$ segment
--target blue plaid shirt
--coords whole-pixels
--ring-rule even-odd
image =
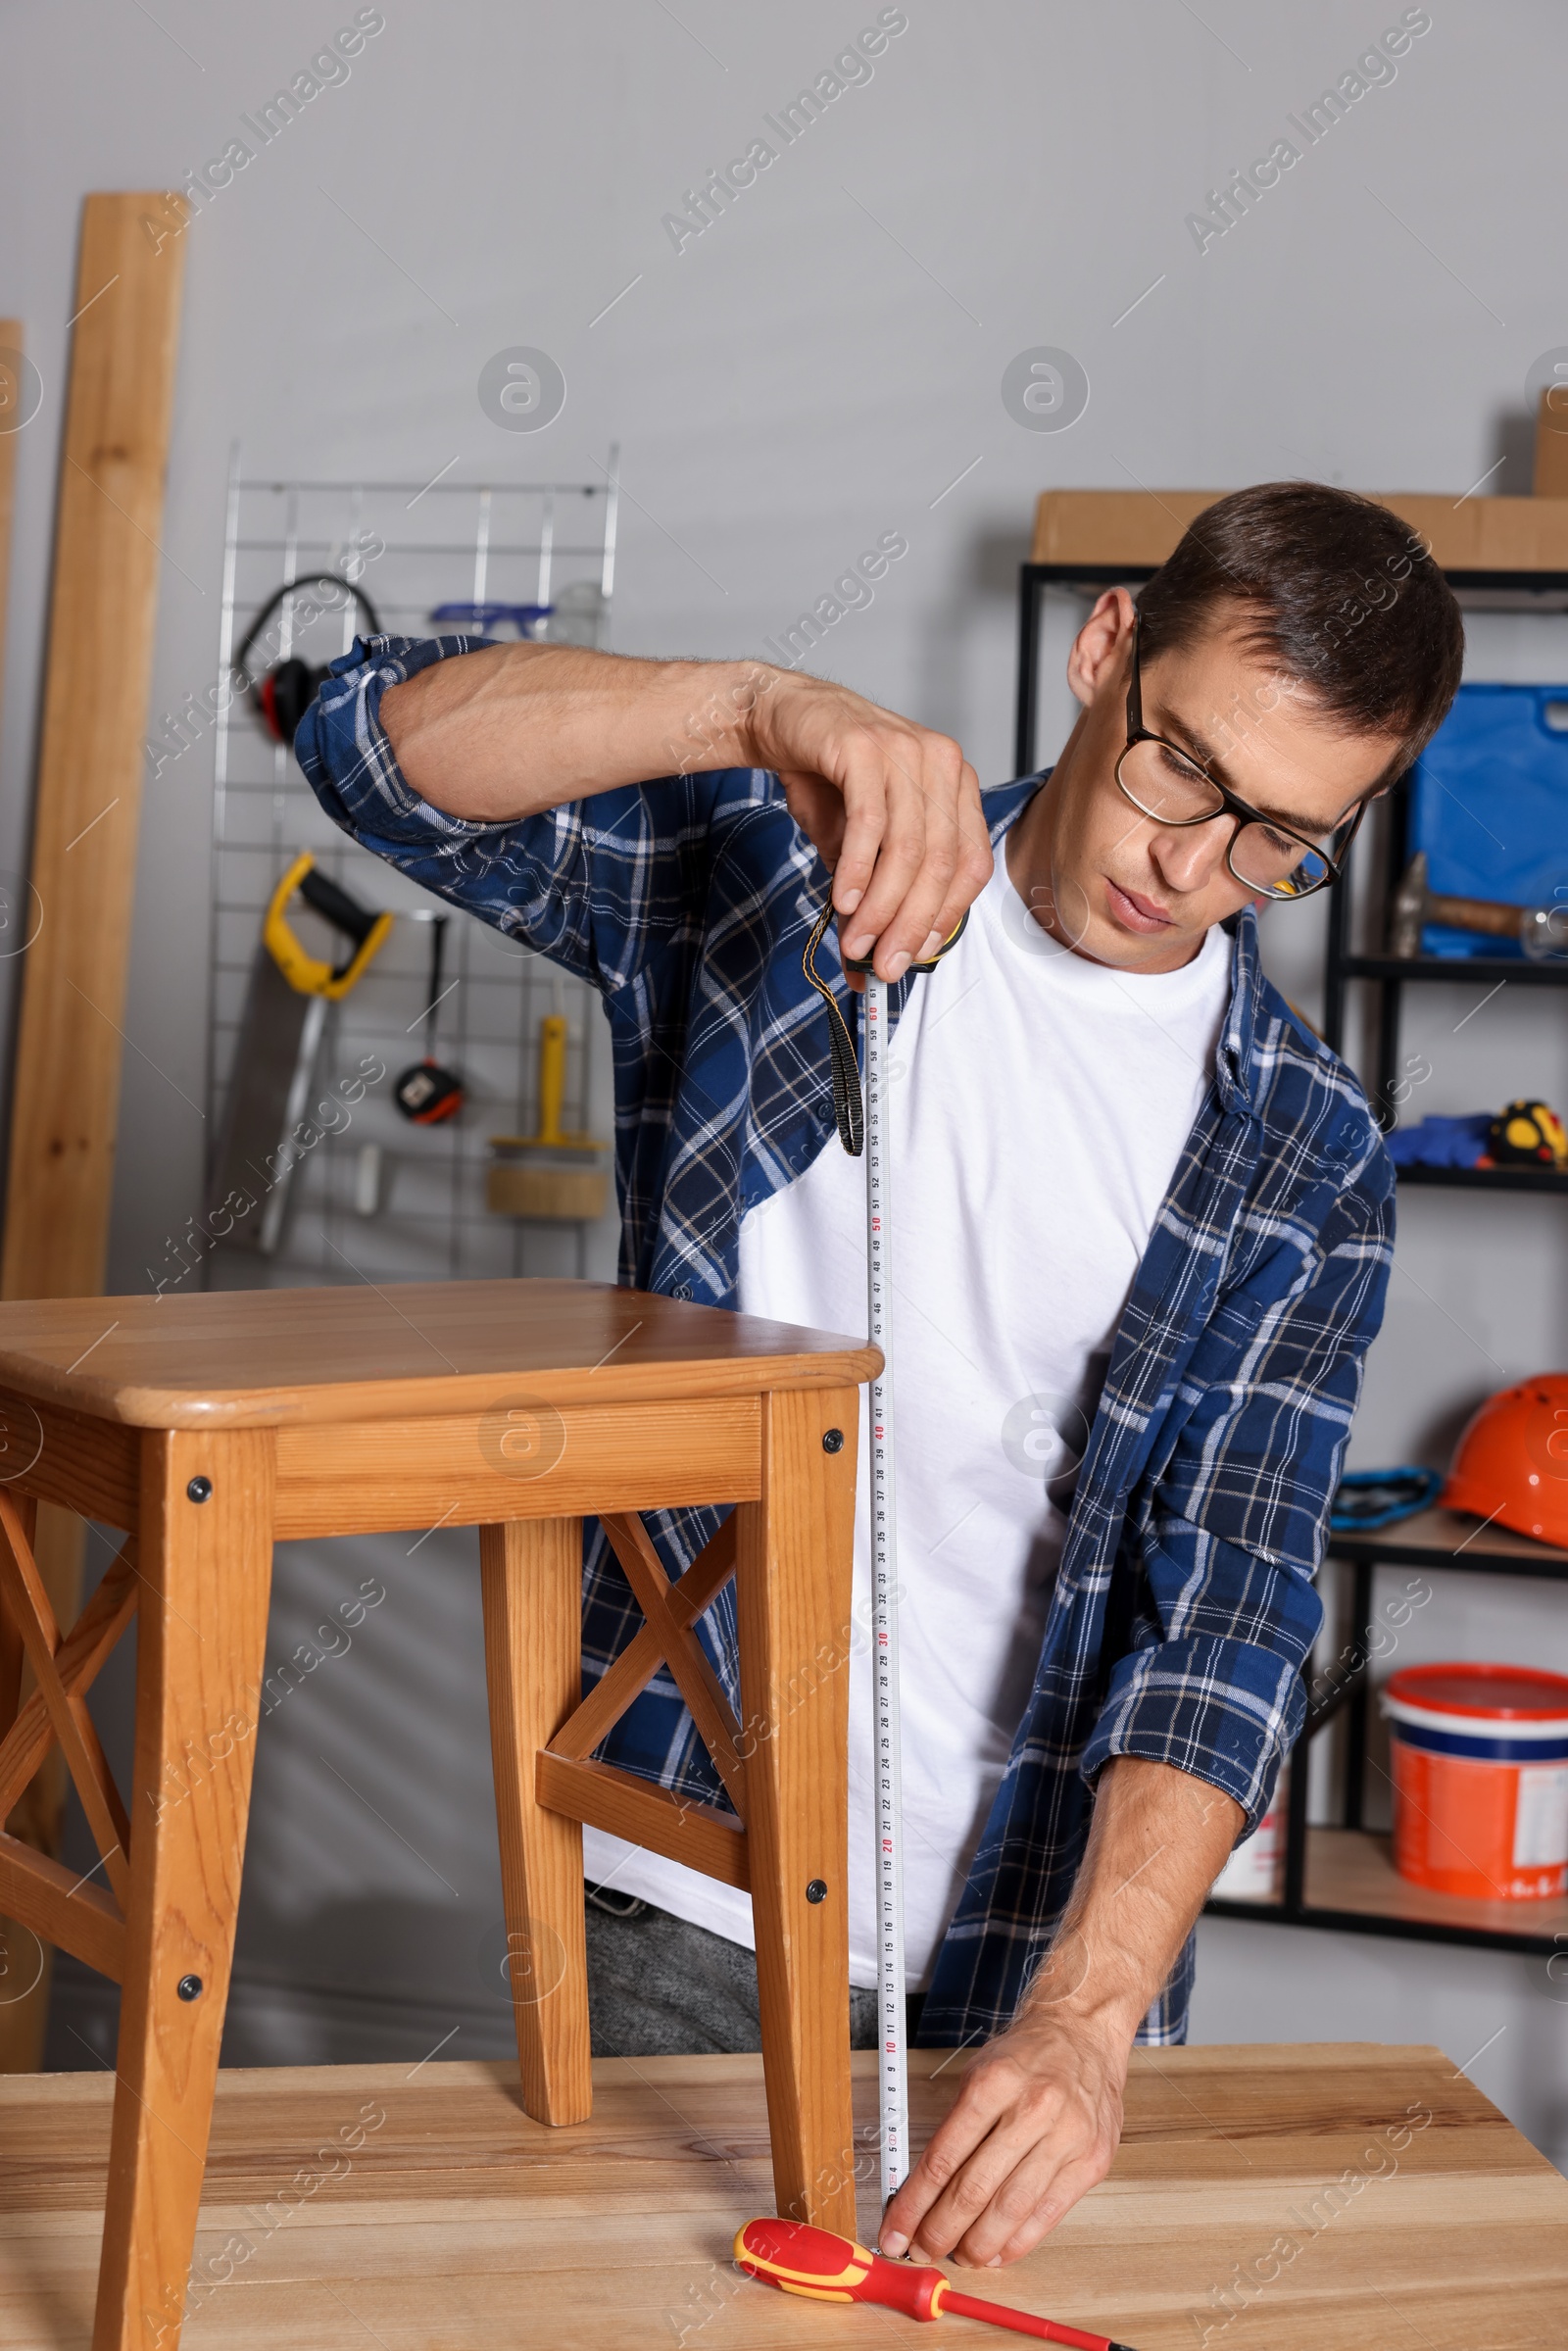
[[[1261,975],[1252,912],[1235,919],[1233,988],[1210,1087],[1163,1202],[1120,1323],[1077,1489],[1031,1695],[926,1999],[920,2038],[947,2046],[994,2033],[1007,2023],[1065,1905],[1086,1842],[1095,1774],[1118,1753],[1156,1759],[1235,1797],[1254,1828],[1305,1714],[1301,1669],[1322,1621],[1314,1581],[1369,1344],[1381,1320],[1392,1253],[1394,1172],[1358,1085]],[[590,981],[603,995],[612,1038],[623,1283],[733,1307],[742,1217],[836,1144],[826,1008],[803,976],[801,950],[829,879],[768,771],[672,774],[502,824],[466,821],[427,806],[403,778],[377,715],[384,689],[473,643],[371,637],[338,661],[297,736],[298,757],[324,808],[357,841],[437,893]],[[628,1711],[601,1752],[699,1801],[724,1803],[723,1790],[672,1681],[662,1674]],[[642,1620],[598,1525],[585,1532],[584,1671],[598,1677]],[[648,1515],[666,1572],[678,1576],[718,1526],[721,1510]],[[1141,2030],[1152,2042],[1183,2038],[1192,1979],[1191,1943]],[[734,1708],[740,1705],[733,1586],[704,1619],[704,1635]],[[992,840],[998,842],[1042,780],[1029,776],[983,795]],[[833,980],[853,1030],[859,1001]]]

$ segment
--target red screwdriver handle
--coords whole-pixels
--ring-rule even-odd
[[[875,2303],[926,2322],[951,2313],[1066,2346],[1068,2351],[1128,2351],[1108,2338],[958,2292],[940,2268],[893,2261],[848,2239],[806,2224],[780,2219],[760,2219],[747,2223],[735,2237],[734,2253],[737,2264],[755,2278],[787,2291],[819,2300]]]

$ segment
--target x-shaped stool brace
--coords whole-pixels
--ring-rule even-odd
[[[5,1874],[19,1876],[77,1910],[101,1913],[97,1923],[122,1933],[129,1879],[130,1831],[127,1815],[86,1706],[86,1692],[136,1612],[135,1538],[127,1538],[70,1634],[63,1637],[35,1560],[31,1538],[31,1512],[0,1490],[0,1599],[11,1638],[0,1643],[0,1897]],[[4,1831],[4,1824],[58,1740],[99,1850],[110,1892],[99,1889]],[[19,1705],[23,1655],[31,1667],[35,1688]]]

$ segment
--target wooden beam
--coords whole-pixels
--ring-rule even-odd
[[[1568,385],[1560,383],[1546,387],[1542,394],[1536,421],[1533,490],[1536,497],[1568,499]]]
[[[103,1289],[111,1203],[132,894],[161,558],[159,554],[184,244],[179,198],[115,193],[85,198],[72,316],[74,319],[61,458],[46,673],[33,824],[29,915],[41,924],[23,961],[0,1285],[4,1298],[92,1296]],[[57,1617],[69,1623],[78,1610],[84,1530],[78,1517],[45,1503],[39,1510],[35,1557]],[[0,2008],[0,2071],[30,2070],[40,2063],[49,1985],[46,1972],[30,1995]],[[12,1827],[46,1854],[57,1851],[65,1778],[53,1754],[28,1789]]]
[[[103,1287],[112,1188],[134,871],[161,555],[162,508],[172,400],[183,236],[148,234],[148,218],[170,218],[167,197],[99,193],[84,200],[62,460],[31,867],[43,921],[24,963],[0,1291],[6,1298],[97,1295]]]
[[[1568,571],[1568,495],[1450,499],[1447,494],[1370,493],[1425,538],[1437,563],[1446,569],[1509,571],[1533,568]],[[1226,491],[1132,491],[1056,490],[1043,493],[1038,501],[1031,560],[1037,563],[1124,564],[1131,570],[1158,566],[1172,553],[1185,528]]]
[[[24,339],[23,323],[15,319],[0,319],[0,687],[3,687],[11,540],[14,513],[16,459],[21,427],[25,421],[26,389],[22,367]]]

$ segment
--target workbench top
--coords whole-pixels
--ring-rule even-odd
[[[596,2064],[592,2121],[554,2131],[521,2115],[512,2067],[473,2062],[221,2073],[185,2342],[189,2351],[840,2351],[936,2339],[914,2321],[790,2298],[738,2277],[729,2258],[734,2229],[770,2206],[760,2058],[616,2059]],[[1436,2048],[1303,2043],[1135,2051],[1124,2139],[1112,2174],[1027,2261],[974,2281],[978,2291],[1158,2351],[1556,2351],[1568,2340],[1568,2184]],[[85,2351],[89,2336],[113,2082],[107,2074],[0,2078],[0,2339],[10,2351]],[[919,2051],[911,2057],[914,2138],[919,2145],[951,2098],[962,2061]],[[863,2141],[862,2237],[874,2227],[874,2056],[857,2057],[857,2112]],[[945,2351],[1018,2340],[955,2318],[942,2322]]]

